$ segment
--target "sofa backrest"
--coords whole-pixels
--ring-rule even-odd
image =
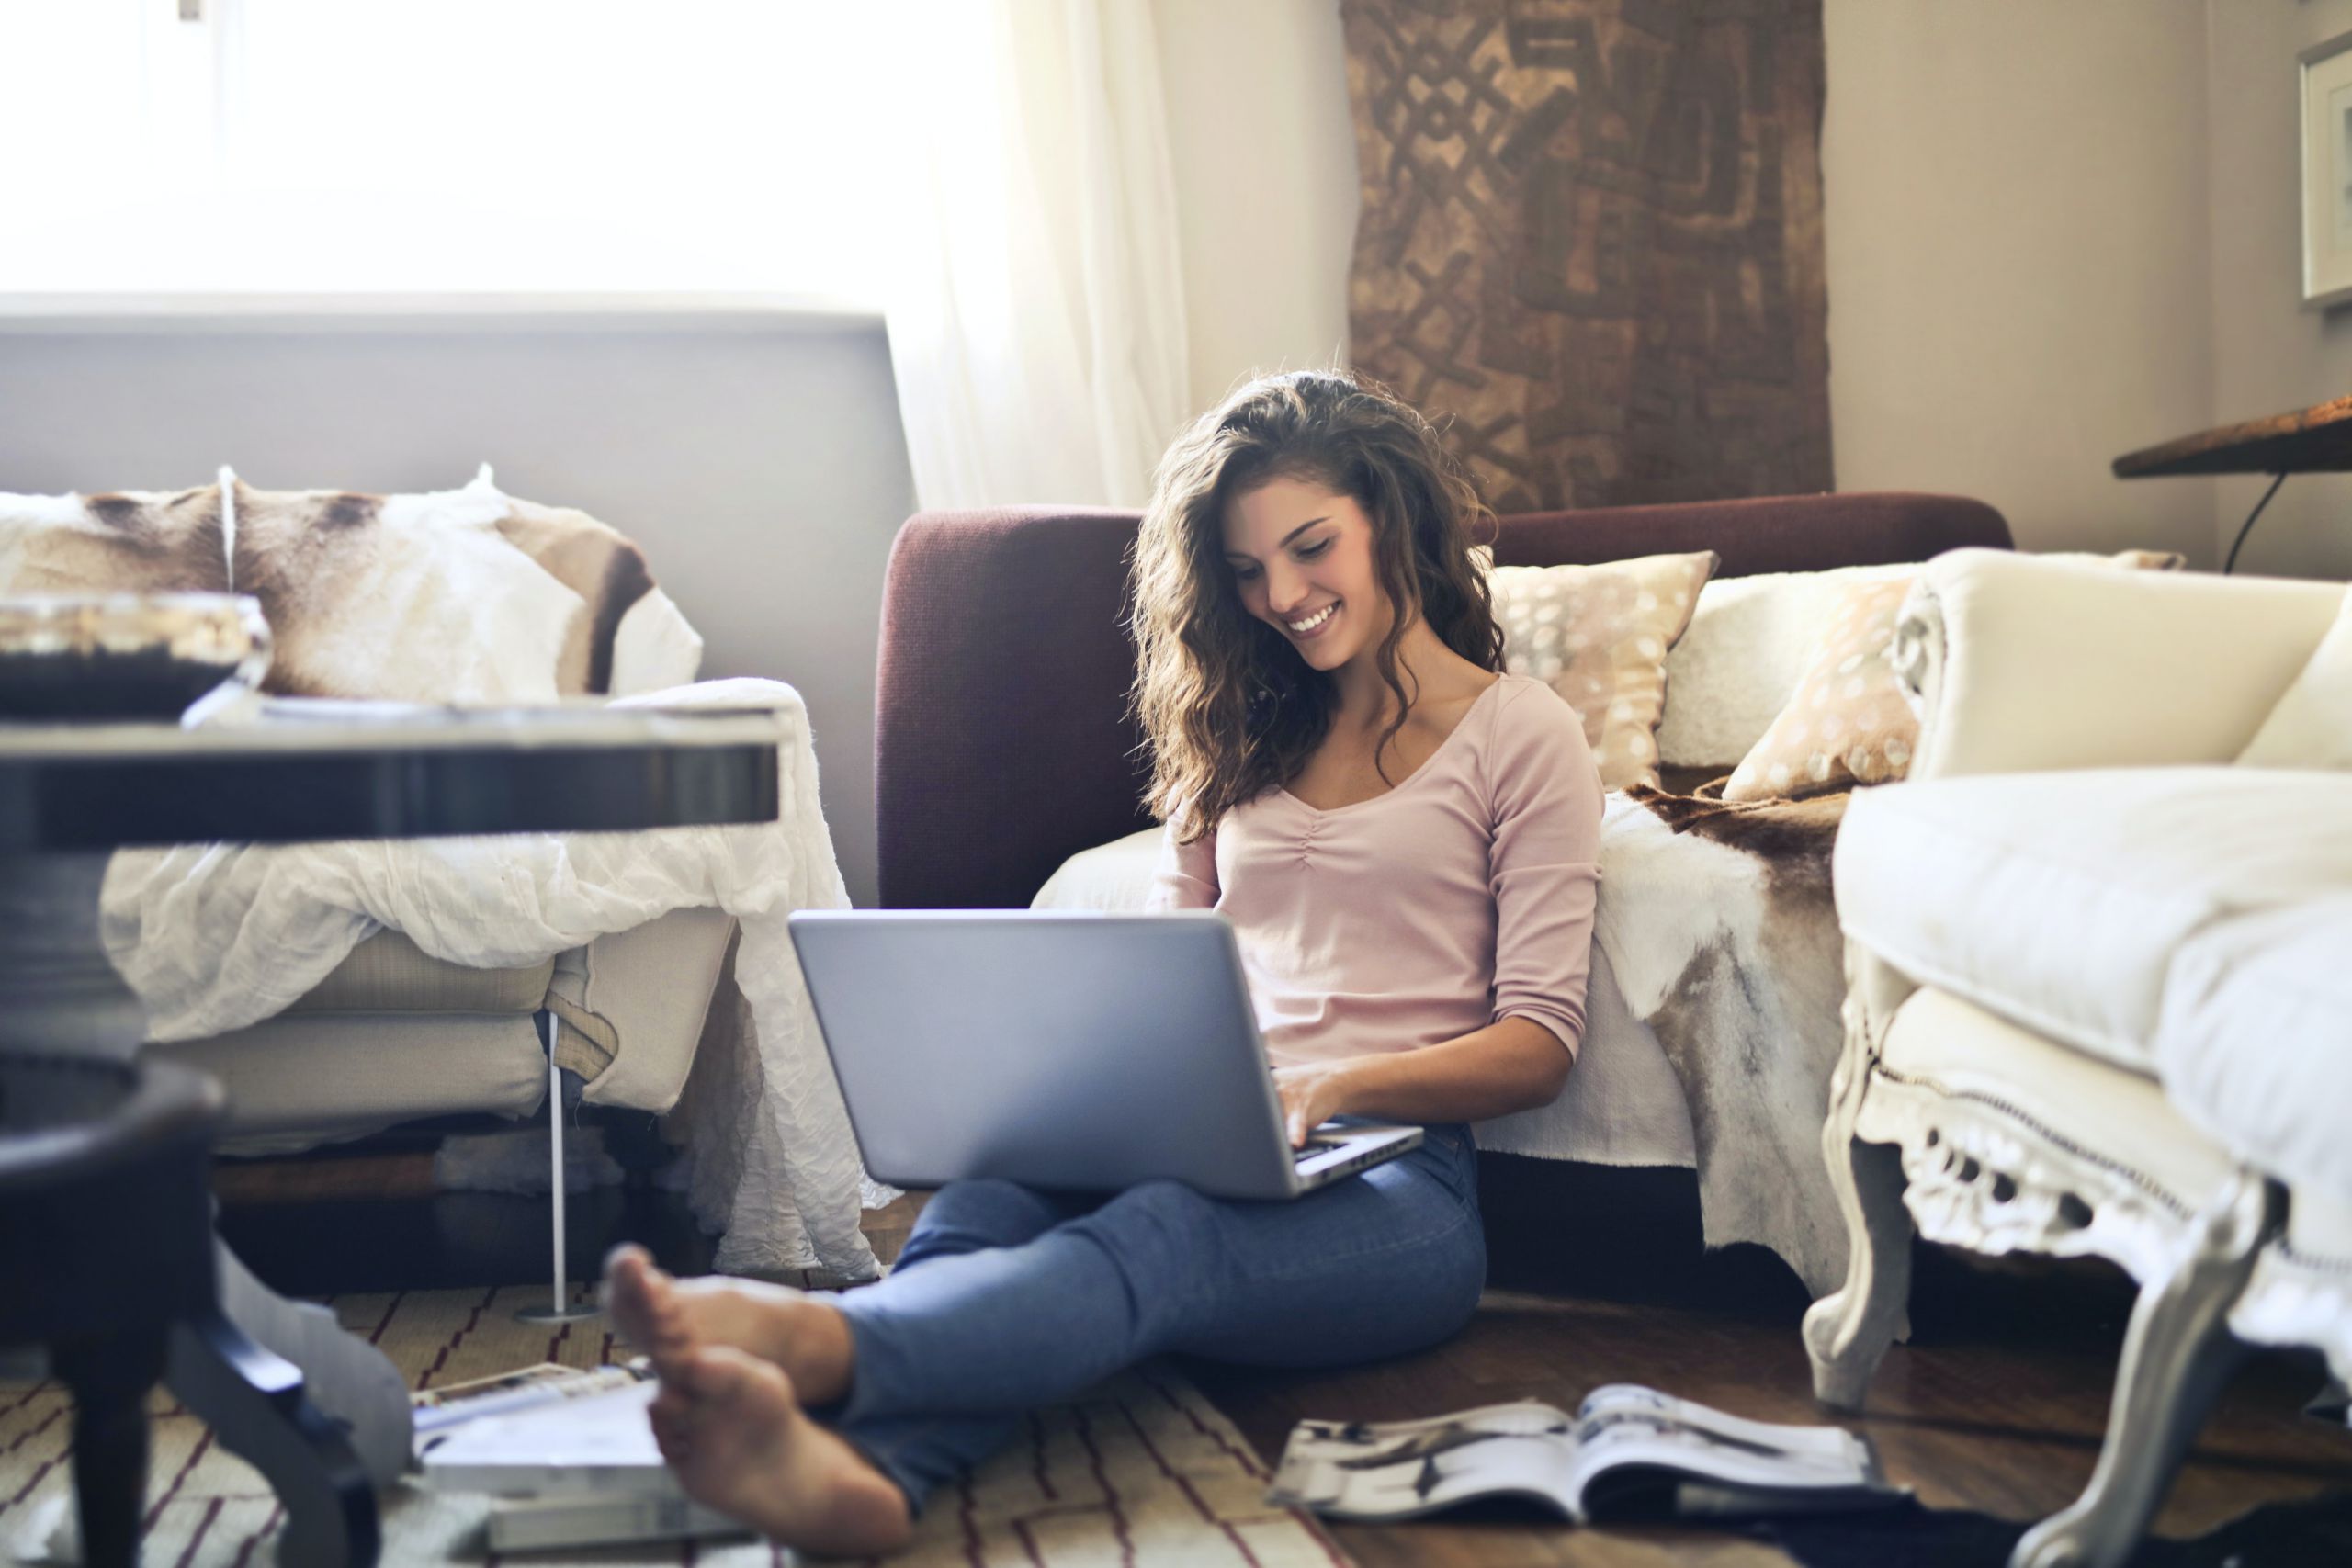
[[[1140,804],[1148,772],[1138,730],[1125,713],[1134,652],[1125,629],[1126,558],[1139,518],[1131,511],[1041,507],[917,514],[900,528],[886,574],[878,664],[876,756],[880,904],[888,908],[1022,907],[1067,856],[1151,825]],[[1975,501],[1901,492],[1715,502],[1504,517],[1495,550],[1500,565],[1583,563],[1703,548],[1719,553],[1721,577],[1921,560],[1958,547],[2009,547],[2009,528],[1997,512]]]

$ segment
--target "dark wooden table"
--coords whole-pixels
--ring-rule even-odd
[[[549,708],[499,713],[278,701],[254,722],[187,729],[165,724],[0,725],[0,1051],[130,1069],[145,1034],[144,1012],[107,961],[98,931],[99,893],[110,852],[118,847],[215,841],[267,842],[521,832],[612,830],[774,820],[780,723],[765,711]],[[265,1473],[288,1510],[282,1561],[329,1568],[372,1564],[380,1544],[369,1470],[404,1457],[410,1419],[404,1382],[379,1350],[336,1328],[322,1309],[285,1302],[260,1285],[216,1240],[203,1303],[178,1312],[169,1334],[166,1381],[228,1447]],[[135,1444],[119,1429],[107,1434],[117,1460],[136,1452],[135,1474],[116,1462],[107,1483],[115,1504],[144,1495],[144,1425]],[[126,1364],[107,1390],[116,1427],[123,1398],[142,1399],[154,1372]],[[51,1260],[15,1258],[0,1269],[29,1285]],[[31,1194],[10,1218],[28,1223],[57,1219]]]
[[[2225,560],[2224,574],[2232,570],[2243,541],[2289,474],[2314,472],[2352,472],[2352,396],[2299,410],[2200,432],[2116,457],[2110,467],[2120,479],[2249,473],[2270,474],[2274,479],[2242,526]]]

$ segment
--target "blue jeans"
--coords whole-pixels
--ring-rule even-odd
[[[1105,1200],[1046,1194],[1001,1180],[957,1181],[933,1197],[888,1278],[837,1298],[852,1331],[855,1362],[851,1394],[829,1415],[831,1425],[903,1489],[911,1507],[1010,1439],[1026,1409],[1069,1397],[1153,1354],[1174,1351],[1239,1363],[1299,1368],[1349,1363],[1418,1350],[1451,1336],[1470,1320],[1485,1278],[1486,1250],[1477,1206],[1475,1147],[1466,1127],[1438,1125],[1412,1153],[1289,1202],[1214,1200],[1173,1180],[1145,1183]]]

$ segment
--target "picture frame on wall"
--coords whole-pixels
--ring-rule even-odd
[[[2301,165],[2302,180],[2303,309],[2320,310],[2352,302],[2352,32],[2344,33],[2299,52],[2302,135]]]

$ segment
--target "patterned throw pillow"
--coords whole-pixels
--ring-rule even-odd
[[[1719,561],[1713,551],[1649,557],[1605,564],[1493,568],[1487,574],[1497,618],[1505,632],[1507,671],[1544,681],[1579,713],[1605,787],[1618,791],[1635,784],[1658,784],[1656,732],[1666,701],[1666,654],[1688,625],[1701,590]]]
[[[1804,797],[1902,778],[1919,734],[1917,716],[1899,682],[1892,660],[1895,625],[1915,573],[1855,582],[1838,599],[1795,691],[1772,725],[1729,776],[1721,795],[1727,803]],[[2103,557],[2058,556],[2130,570],[2177,570],[2186,558],[2170,552],[2132,550]]]

